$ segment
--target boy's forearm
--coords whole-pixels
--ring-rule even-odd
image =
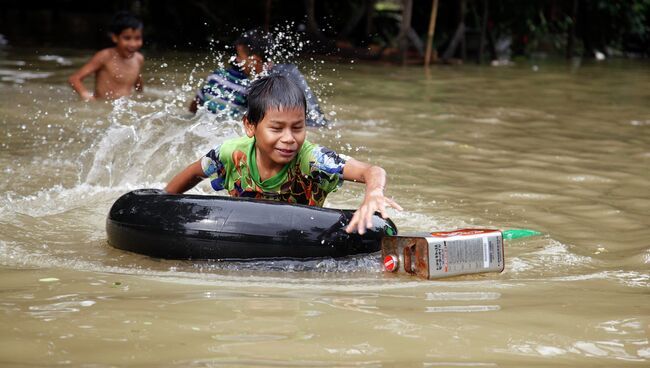
[[[374,192],[379,191],[383,192],[385,188],[386,182],[386,173],[384,169],[378,166],[371,166],[365,170],[363,174],[363,179],[366,184],[366,196]]]
[[[73,89],[78,93],[83,100],[91,100],[95,97],[83,86],[82,80],[88,76],[97,72],[105,63],[109,54],[105,50],[97,53],[91,58],[91,60],[70,76],[68,80]]]
[[[168,193],[175,194],[180,194],[185,192],[191,189],[195,186],[205,178],[201,166],[200,161],[197,161],[189,166],[180,173],[175,176],[167,185],[164,190]]]
[[[138,92],[143,92],[144,89],[142,76],[138,76],[138,78],[136,81],[135,86],[135,90]]]
[[[80,78],[75,75],[73,75],[68,79],[69,83],[75,92],[77,92],[82,100],[89,100],[93,98],[93,95],[84,87],[82,82]]]
[[[401,207],[391,199],[385,197],[384,192],[386,181],[386,173],[384,169],[378,166],[365,166],[368,164],[356,165],[356,168],[363,167],[359,174],[358,170],[352,175],[352,179],[358,178],[358,180],[366,183],[366,192],[362,203],[357,211],[356,211],[345,230],[349,233],[356,231],[360,234],[364,234],[367,229],[372,227],[372,217],[377,211],[383,218],[387,218],[386,207],[392,207],[401,211]]]
[[[193,176],[193,177],[182,178],[182,179],[177,176],[168,183],[164,190],[166,192],[172,194],[181,194],[191,189],[199,183],[203,179],[198,177]]]

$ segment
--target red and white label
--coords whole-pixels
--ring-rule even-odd
[[[398,258],[393,255],[387,255],[384,259],[384,266],[387,272],[394,272],[397,270],[398,266]]]

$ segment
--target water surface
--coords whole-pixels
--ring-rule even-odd
[[[147,55],[144,96],[107,103],[79,103],[65,81],[90,55],[90,51],[15,49],[0,53],[0,305],[4,332],[0,338],[1,366],[166,366],[171,367],[262,366],[565,366],[576,367],[647,366],[650,359],[650,219],[650,78],[646,62],[614,60],[596,64],[524,63],[510,67],[433,67],[428,74],[416,67],[400,68],[352,63],[323,63],[306,59],[301,65],[335,123],[331,129],[310,129],[308,138],[351,156],[383,166],[389,174],[388,192],[406,211],[389,213],[401,231],[450,230],[463,227],[532,228],[545,235],[507,243],[505,272],[432,281],[382,274],[378,254],[335,260],[242,264],[159,260],[115,250],[106,244],[105,217],[113,201],[132,188],[161,187],[178,171],[223,140],[243,133],[239,122],[219,120],[208,114],[190,115],[185,109],[198,82],[214,64],[213,55],[164,54]],[[363,186],[348,183],[328,198],[327,207],[351,208],[360,204]],[[207,183],[192,192],[210,194]]]

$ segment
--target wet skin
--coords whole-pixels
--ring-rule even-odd
[[[133,94],[133,90],[142,91],[143,85],[140,71],[144,63],[144,57],[138,51],[142,46],[142,29],[127,28],[118,35],[113,34],[111,37],[116,46],[102,50],[96,53],[90,61],[69,78],[69,82],[83,100],[106,99],[113,99]],[[81,80],[94,73],[95,75],[95,91],[92,95],[82,84]]]
[[[246,116],[244,119],[244,125],[246,133],[249,137],[255,137],[256,157],[257,167],[261,180],[265,180],[280,172],[283,167],[296,157],[306,138],[305,115],[304,109],[295,109],[268,109],[263,119],[255,125],[250,122]]]

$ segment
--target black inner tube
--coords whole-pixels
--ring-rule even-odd
[[[108,244],[116,248],[159,258],[195,260],[243,260],[277,258],[307,258],[340,257],[380,251],[382,237],[386,235],[397,235],[397,230],[391,219],[382,219],[377,213],[373,217],[373,226],[363,235],[345,233],[345,227],[351,219],[354,211],[333,209],[291,204],[273,201],[215,196],[170,194],[154,189],[141,189],[124,194],[113,204],[107,219]]]

